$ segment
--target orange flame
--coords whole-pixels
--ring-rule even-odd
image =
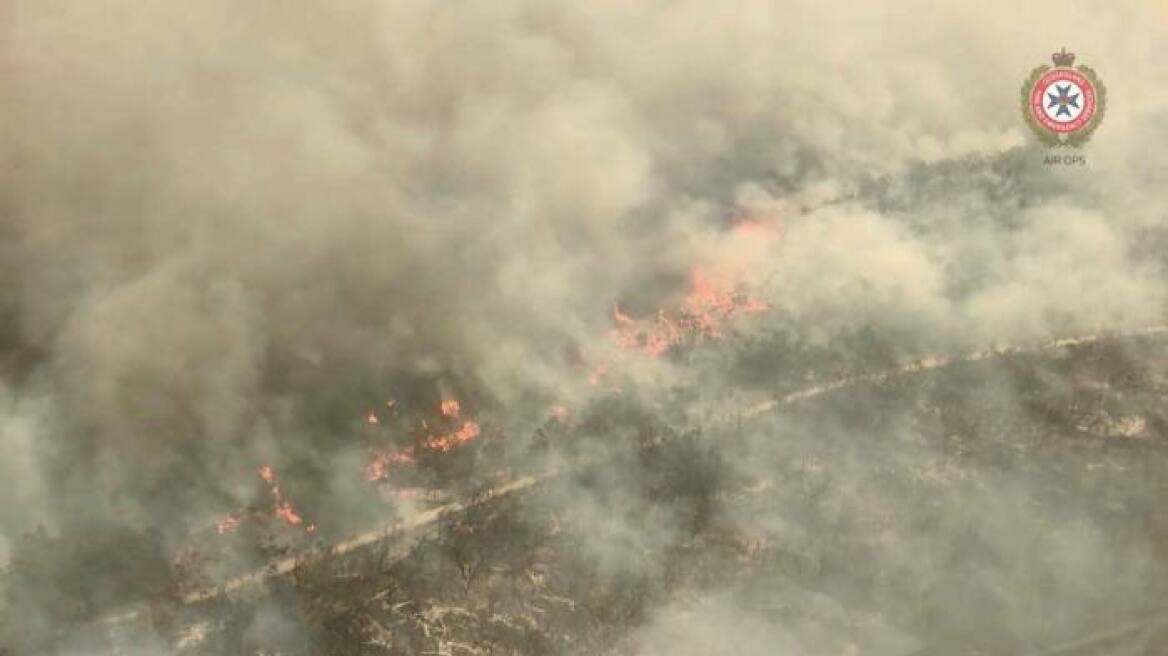
[[[445,453],[480,436],[481,430],[477,422],[466,418],[457,429],[450,433],[439,435],[430,434],[416,446],[423,448]],[[416,447],[412,446],[403,449],[378,451],[374,453],[365,470],[366,479],[370,481],[378,481],[386,478],[391,464],[416,462]],[[460,403],[456,400],[444,400],[440,403],[439,411],[442,416],[451,419],[458,418],[461,413]],[[428,428],[424,419],[422,423],[423,428]]]
[[[290,525],[300,525],[303,521],[302,517],[298,514],[287,500],[278,503],[275,509],[274,514]]]
[[[292,503],[283,493],[280,488],[273,468],[267,464],[257,468],[257,475],[267,485],[269,492],[273,499],[273,516],[280,519],[291,526],[298,526],[304,523],[303,518],[295,509]],[[248,515],[243,512],[234,512],[226,515],[217,522],[216,529],[219,534],[223,535],[236,529],[241,525]],[[313,523],[305,527],[306,532],[311,533],[315,532],[316,527]]]
[[[619,350],[636,352],[649,357],[659,356],[690,340],[716,338],[721,336],[727,324],[737,315],[758,313],[769,308],[765,302],[748,296],[738,290],[752,266],[765,256],[768,242],[778,236],[779,229],[775,217],[741,219],[733,224],[725,240],[718,245],[722,255],[714,257],[715,261],[726,261],[728,265],[714,267],[714,274],[702,267],[692,268],[687,292],[678,305],[670,309],[659,309],[649,317],[639,318],[630,315],[615,303],[612,310],[612,338]],[[587,373],[588,382],[597,387],[610,372],[614,357],[609,353],[592,362]]]
[[[621,348],[638,351],[649,356],[659,356],[693,336],[716,337],[720,335],[723,326],[737,313],[753,313],[766,309],[766,304],[760,301],[744,297],[722,285],[718,285],[702,268],[695,268],[691,274],[690,290],[683,299],[679,311],[658,310],[653,319],[635,319],[621,310],[618,304],[613,307],[613,319],[616,326],[613,332],[614,339]]]
[[[267,483],[274,502],[274,516],[281,519],[286,523],[292,526],[298,526],[303,524],[303,518],[297,513],[289,499],[282,493],[273,470],[270,466],[264,465],[259,468],[257,473],[262,480]],[[311,526],[315,531],[315,525]]]
[[[460,428],[451,434],[440,436],[431,436],[426,439],[424,443],[427,448],[442,452],[447,452],[455,447],[470,441],[476,438],[480,435],[480,428],[476,422],[467,420]]]
[[[370,481],[375,481],[385,478],[388,474],[388,469],[391,463],[399,463],[414,462],[413,449],[411,448],[400,451],[383,451],[375,453],[372,460],[366,467],[366,478]]]

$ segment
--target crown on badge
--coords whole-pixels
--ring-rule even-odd
[[[1064,46],[1060,51],[1052,54],[1052,60],[1056,67],[1070,67],[1074,64],[1075,57],[1074,53],[1068,53]]]

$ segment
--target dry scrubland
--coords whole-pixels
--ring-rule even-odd
[[[549,422],[522,444],[532,452],[560,451],[565,473],[520,493],[488,501],[418,532],[337,557],[258,528],[248,536],[257,552],[273,556],[307,546],[297,570],[259,587],[191,606],[175,600],[204,582],[196,570],[175,570],[140,536],[122,536],[117,557],[135,573],[101,582],[105,589],[71,590],[60,575],[83,548],[31,537],[11,568],[6,630],[12,640],[46,611],[69,628],[44,643],[115,652],[146,644],[184,654],[603,654],[706,653],[726,647],[757,654],[781,646],[815,653],[1026,654],[1165,611],[1168,523],[1162,504],[1168,479],[1168,363],[1162,341],[1140,338],[954,365],[877,384],[861,383],[756,417],[716,418],[682,433],[669,423],[686,401],[650,411],[620,394],[602,399],[568,423]],[[458,480],[464,495],[511,476],[483,441],[432,463],[431,481]],[[149,591],[149,609],[138,620],[112,625],[86,623],[113,606],[98,595],[137,597]],[[787,364],[809,369],[825,355],[790,352]],[[1135,636],[1151,647],[1168,639],[1154,624]],[[877,348],[869,352],[867,369],[881,366]],[[31,642],[13,653],[39,653]]]

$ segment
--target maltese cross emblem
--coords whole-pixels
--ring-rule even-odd
[[[1052,55],[1053,66],[1043,65],[1034,69],[1022,88],[1022,103],[1024,118],[1041,142],[1049,146],[1079,146],[1084,144],[1100,123],[1105,109],[1106,90],[1093,70],[1085,66],[1074,67],[1075,55],[1064,48]]]

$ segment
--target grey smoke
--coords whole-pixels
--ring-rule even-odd
[[[732,263],[742,255],[725,230],[736,216],[774,217],[781,236],[755,252],[746,278],[773,309],[758,322],[736,325],[740,336],[765,338],[772,330],[829,351],[841,336],[865,328],[886,339],[898,358],[1164,319],[1164,253],[1139,247],[1166,230],[1162,187],[1168,99],[1156,46],[1168,35],[1168,14],[1153,2],[989,4],[765,2],[592,3],[575,7],[530,2],[154,3],[16,0],[0,11],[0,164],[0,546],[41,523],[59,532],[94,522],[157,527],[176,542],[253,497],[256,466],[312,470],[312,492],[360,499],[360,420],[367,408],[395,397],[430,403],[439,379],[503,423],[538,412],[552,399],[582,405],[592,393],[571,353],[604,351],[614,301],[645,311],[679,296],[692,262]],[[1103,75],[1111,102],[1082,169],[1046,169],[1018,114],[1018,87],[1027,72],[1064,44]],[[651,402],[671,388],[727,381],[706,397],[765,394],[717,367],[734,357],[716,349],[687,361],[637,362],[628,371]],[[1095,527],[1068,528],[1084,552],[1063,554],[1069,571],[1099,542]],[[649,635],[670,635],[668,613]],[[582,498],[580,512],[605,514]]]

